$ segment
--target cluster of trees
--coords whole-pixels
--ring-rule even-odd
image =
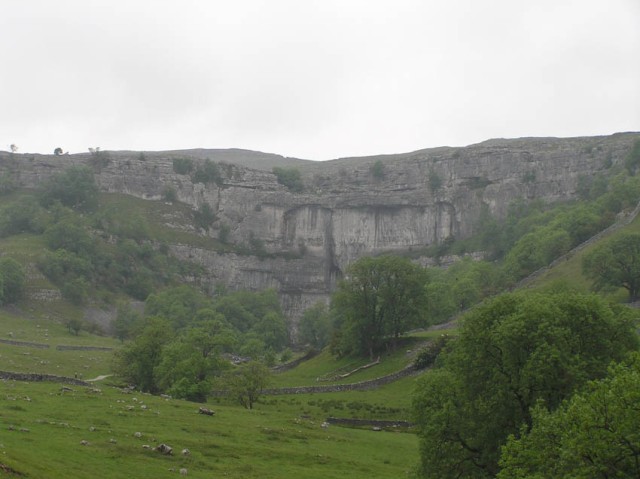
[[[605,380],[611,361],[624,361],[629,353],[638,349],[638,340],[634,324],[638,314],[624,307],[609,305],[597,296],[569,292],[549,293],[528,293],[502,295],[476,308],[464,317],[458,338],[450,342],[436,362],[436,368],[420,379],[414,398],[414,408],[420,436],[421,476],[426,478],[559,477],[621,477],[601,472],[621,467],[623,462],[636,468],[640,442],[632,424],[637,424],[637,412],[623,411],[626,400],[637,397],[639,382],[632,385],[626,382],[629,376],[638,379],[637,358],[632,361],[636,368],[630,374],[628,366],[613,366],[618,375]],[[609,389],[614,383],[631,389],[614,400],[615,390]],[[591,474],[573,475],[572,467],[577,463]],[[610,448],[609,442],[623,437],[630,440]],[[593,453],[564,456],[566,452],[587,452],[593,446]],[[588,389],[589,380],[604,380]],[[572,471],[572,475],[547,471]],[[596,428],[601,424],[608,425],[602,431]],[[598,444],[588,440],[592,433]],[[571,435],[572,431],[579,431],[579,438]],[[593,424],[592,431],[583,429]]]
[[[138,215],[124,215],[115,208],[98,208],[98,189],[91,169],[84,167],[72,167],[52,177],[33,195],[23,195],[3,207],[0,211],[0,237],[24,233],[43,235],[47,250],[38,261],[38,265],[43,274],[60,288],[64,297],[77,304],[83,303],[92,292],[100,291],[107,294],[122,292],[142,301],[158,287],[175,283],[183,275],[197,275],[200,268],[195,265],[179,261],[168,254],[168,248],[153,244],[146,220]]]
[[[116,323],[116,332],[121,339],[132,338],[119,353],[116,366],[119,375],[142,390],[155,393],[165,392],[176,397],[199,401],[205,400],[214,383],[224,376],[227,380],[223,385],[247,407],[251,407],[255,399],[256,381],[254,374],[258,366],[250,365],[245,368],[229,370],[230,364],[220,356],[226,353],[238,354],[255,362],[273,365],[277,354],[284,352],[289,344],[287,324],[281,311],[276,293],[272,289],[257,293],[241,292],[226,294],[212,300],[190,287],[181,286],[150,295],[145,304],[144,316],[126,307],[120,309]]]

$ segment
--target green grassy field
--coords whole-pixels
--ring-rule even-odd
[[[290,411],[259,404],[253,411],[226,405],[215,405],[216,416],[197,415],[198,404],[139,394],[124,394],[115,388],[104,387],[98,392],[91,388],[73,387],[73,391],[63,392],[59,383],[23,383],[3,382],[0,398],[0,419],[2,430],[0,449],[0,462],[26,477],[55,479],[95,476],[103,478],[135,477],[140,478],[173,477],[179,468],[187,468],[189,477],[270,478],[304,477],[309,478],[404,478],[417,461],[417,440],[414,434],[355,429],[332,426],[324,430],[319,420],[294,414]],[[173,456],[165,456],[142,445],[154,447],[164,442],[174,448]],[[191,456],[180,455],[183,448],[190,449]]]
[[[62,391],[63,384],[0,381],[0,477],[55,478],[83,478],[93,474],[103,478],[152,478],[177,476],[180,468],[188,468],[188,477],[271,478],[372,478],[407,477],[418,460],[417,437],[411,432],[375,431],[370,428],[349,428],[332,425],[325,429],[321,425],[329,416],[402,420],[410,420],[410,395],[416,378],[409,377],[375,390],[319,394],[264,396],[253,410],[247,410],[225,398],[211,399],[208,406],[217,412],[213,417],[196,414],[200,404],[137,393],[123,393],[111,378],[93,383],[91,387],[71,386],[72,391]],[[51,320],[29,319],[5,312],[0,315],[0,338],[51,345],[47,350],[0,343],[0,370],[43,373],[74,377],[77,373],[88,379],[111,372],[112,351],[58,351],[56,345],[78,345],[119,348],[119,341],[82,332],[75,337],[61,324]],[[337,360],[324,353],[296,369],[276,376],[274,382],[289,385],[309,384],[315,382],[314,374],[322,374],[343,366],[349,361]],[[407,363],[405,350],[381,359],[381,364],[355,375],[350,383],[393,372]],[[175,451],[171,457],[150,449],[161,443],[169,444]],[[190,456],[180,455],[184,447],[192,451]]]

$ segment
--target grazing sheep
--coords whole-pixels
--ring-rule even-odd
[[[140,432],[135,432],[134,435],[134,437],[139,438],[143,437],[142,436],[142,433]]]
[[[80,443],[80,445],[84,446],[88,446],[89,444],[89,442],[85,440],[82,440]]]
[[[204,407],[200,407],[198,411],[199,414],[210,415],[208,416],[212,416],[216,413],[214,411]]]
[[[186,448],[182,450],[181,454],[184,456],[189,456],[191,454],[189,449]]]
[[[188,474],[188,470],[186,468],[182,468],[179,470],[180,474],[181,475],[186,476]]]

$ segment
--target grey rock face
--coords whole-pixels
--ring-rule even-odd
[[[436,148],[398,155],[344,159],[318,163],[243,152],[232,150],[226,157],[224,151],[190,150],[179,152],[108,152],[109,163],[94,170],[101,190],[159,201],[167,188],[172,188],[180,201],[196,209],[205,203],[209,204],[218,218],[209,234],[217,237],[222,229],[228,229],[228,242],[261,247],[260,254],[221,253],[179,245],[172,245],[173,254],[200,263],[205,267],[212,285],[223,283],[231,290],[275,288],[279,292],[285,311],[294,319],[317,300],[326,300],[348,264],[362,256],[394,251],[405,251],[439,243],[449,237],[464,238],[472,234],[482,207],[499,217],[504,217],[510,204],[517,199],[555,201],[573,199],[580,175],[594,175],[622,162],[640,133],[622,133],[609,136],[561,139],[553,138],[528,138],[509,140],[491,140],[464,148]],[[0,154],[0,170],[15,177],[24,186],[34,186],[54,173],[74,164],[95,164],[95,157],[88,154],[63,156]],[[220,166],[222,185],[193,183],[188,175],[175,174],[172,159],[190,157],[196,164],[209,156],[216,161],[228,161]],[[302,193],[291,193],[268,169],[279,162],[297,165],[306,187]],[[260,161],[268,162],[269,168],[259,169]],[[253,168],[241,165],[249,157]]]

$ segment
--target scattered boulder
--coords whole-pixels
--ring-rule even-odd
[[[173,453],[173,449],[172,447],[164,443],[159,445],[154,449],[164,455],[172,455]]]
[[[80,443],[80,445],[84,446],[88,446],[89,444],[89,442],[85,440],[82,440]]]
[[[215,411],[209,409],[204,407],[200,407],[198,411],[199,414],[202,414],[212,416],[215,414]]]
[[[186,476],[188,474],[188,470],[185,468],[181,468],[179,471],[180,475]]]
[[[189,449],[186,448],[182,450],[181,454],[184,456],[189,456],[191,454]]]
[[[134,437],[139,438],[143,437],[142,436],[142,433],[140,432],[135,432],[134,435]]]

